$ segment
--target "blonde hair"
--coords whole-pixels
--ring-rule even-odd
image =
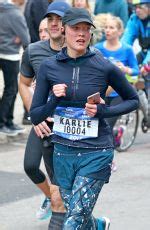
[[[103,37],[105,27],[108,16],[112,14],[104,13],[100,13],[102,14],[99,14],[95,16],[94,17],[93,22],[94,20],[94,24],[96,27],[97,28],[93,30],[93,44],[95,44],[100,41]]]
[[[103,30],[105,27],[108,16],[111,16],[111,14],[107,13],[100,13],[102,14],[97,14],[94,18],[94,25],[95,25],[97,29]]]
[[[123,33],[124,31],[124,27],[123,22],[119,17],[109,14],[106,21],[107,23],[107,19],[109,21],[110,20],[114,21],[116,24],[117,29],[121,32]]]

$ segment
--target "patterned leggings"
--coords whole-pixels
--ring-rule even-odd
[[[67,210],[66,217],[65,221],[64,222],[63,230],[96,230],[97,226],[95,221],[91,214],[92,214],[93,209],[96,202],[99,194],[104,184],[104,181],[94,179],[81,176],[76,176],[75,180],[73,184],[72,191],[60,188],[60,191],[65,205]]]

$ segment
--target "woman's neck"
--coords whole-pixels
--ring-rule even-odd
[[[111,51],[119,49],[121,45],[120,41],[118,40],[120,39],[115,39],[117,40],[106,40],[105,43],[105,48],[109,49],[107,50],[113,50]]]
[[[68,56],[75,59],[82,56],[86,53],[86,49],[81,51],[82,52],[80,52],[70,49],[67,47],[67,52]]]

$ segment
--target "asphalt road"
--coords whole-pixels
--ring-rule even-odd
[[[109,184],[104,186],[95,208],[94,213],[96,217],[101,216],[108,216],[111,220],[111,230],[149,230],[150,228],[149,218],[150,210],[150,197],[149,193],[150,189],[150,133],[144,134],[139,130],[134,146],[127,152],[115,154],[115,160],[117,164],[117,171],[113,173]],[[37,220],[35,216],[36,211],[38,208],[43,197],[39,190],[32,184],[23,171],[23,159],[26,140],[19,138],[14,141],[10,141],[9,143],[0,145],[0,230],[17,230],[15,229],[23,230],[42,230],[47,229],[48,223],[49,220],[41,221]]]

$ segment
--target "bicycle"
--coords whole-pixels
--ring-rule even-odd
[[[117,140],[118,134],[118,132],[115,136],[115,141],[116,149],[118,152],[122,152],[125,151],[131,147],[135,140],[137,134],[139,122],[139,112],[140,111],[136,110],[132,112],[121,116],[117,121],[114,128],[114,132],[115,134],[115,130],[122,130],[122,134],[119,141]]]
[[[140,105],[139,109],[130,113],[120,116],[116,123],[113,131],[114,133],[115,145],[116,150],[119,152],[127,151],[133,144],[135,140],[137,134],[139,123],[139,110],[141,110],[143,114],[143,118],[141,123],[141,127],[143,132],[146,133],[150,127],[150,76],[148,73],[148,76],[143,78],[139,78],[137,82],[133,80],[129,79],[129,76],[127,76],[128,80],[136,87],[138,95],[139,95]],[[120,135],[118,135],[119,133],[120,131]]]

